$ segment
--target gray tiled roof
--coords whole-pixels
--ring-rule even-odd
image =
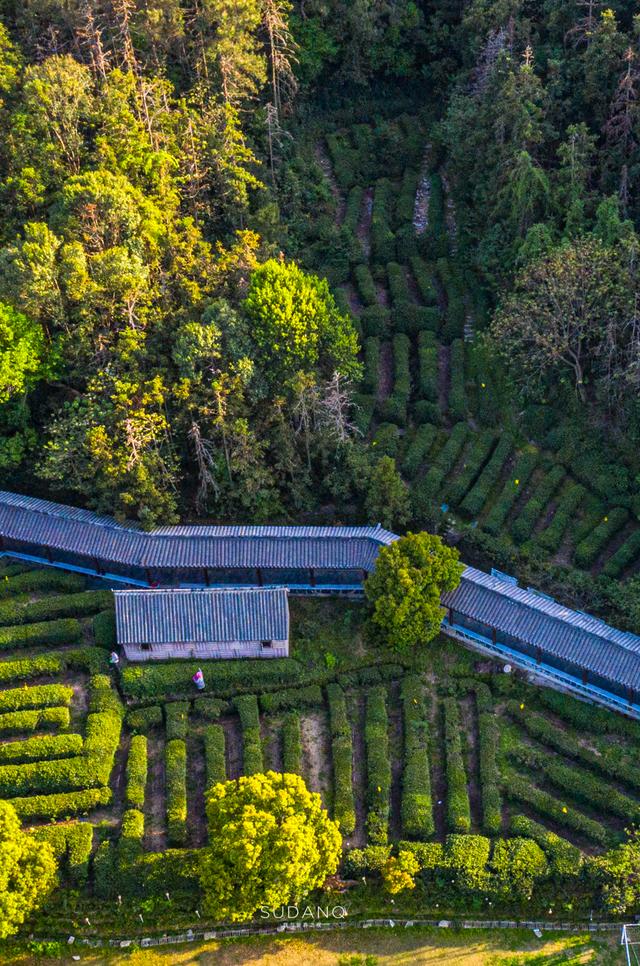
[[[231,590],[191,589],[125,590],[114,592],[116,612],[117,637],[119,644],[148,644],[228,642],[243,642],[269,640],[286,641],[289,634],[289,619],[286,588],[238,589]]]
[[[134,524],[121,524],[109,517],[31,497],[0,491],[0,535],[50,548],[132,566],[175,568],[320,568],[337,570],[352,569],[372,570],[380,547],[392,543],[397,537],[379,526],[348,527],[278,526],[188,526],[164,527],[147,533]]]
[[[464,571],[459,588],[442,596],[443,606],[451,607],[458,613],[540,648],[542,652],[621,685],[640,690],[640,637],[631,633],[618,630],[596,618],[570,609],[551,599],[530,589],[526,590],[504,580],[468,566]]]

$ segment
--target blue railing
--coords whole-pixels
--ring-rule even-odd
[[[456,623],[452,625],[446,617],[442,624],[442,631],[474,649],[492,656],[507,660],[514,665],[537,675],[557,688],[570,691],[577,696],[640,720],[640,706],[595,685],[584,682],[572,675],[542,662],[538,662],[529,656]]]

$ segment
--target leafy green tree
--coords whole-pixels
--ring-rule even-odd
[[[385,528],[402,527],[410,518],[410,496],[408,488],[402,479],[396,467],[395,460],[387,455],[376,461],[366,481],[365,507],[368,518],[372,521],[381,523]]]
[[[24,393],[44,372],[45,339],[42,327],[8,305],[0,302],[0,403],[4,403],[10,398]]]
[[[350,318],[339,311],[326,281],[315,276],[305,274],[296,264],[275,260],[269,260],[257,268],[252,274],[243,308],[249,322],[259,364],[271,385],[281,386],[300,372],[319,372],[329,376],[335,371],[346,376],[358,376],[360,368],[357,358],[358,342],[356,333]]]
[[[206,912],[215,918],[242,921],[249,919],[262,905],[271,909],[300,899],[311,890],[321,885],[337,869],[341,850],[341,837],[337,826],[322,807],[320,795],[308,791],[302,778],[296,775],[270,772],[245,777],[213,786],[208,792],[206,805],[209,828],[209,844],[203,854],[200,878]]]
[[[548,873],[548,864],[544,853],[536,842],[530,839],[516,837],[508,839],[499,839],[494,846],[491,864],[497,889],[506,897],[515,896],[523,901],[531,898],[535,882]]]
[[[14,809],[9,802],[0,801],[0,939],[4,939],[14,933],[30,914],[44,902],[57,883],[57,865],[51,846],[44,842],[38,842],[24,832]]]
[[[427,643],[437,635],[445,612],[440,602],[441,594],[458,586],[463,569],[458,559],[458,550],[445,546],[440,537],[423,532],[416,534],[410,533],[380,550],[374,570],[365,581],[365,594],[372,607],[371,621],[376,631],[390,647],[400,650]]]
[[[590,860],[589,868],[600,887],[603,901],[607,911],[615,915],[621,915],[638,909],[640,902],[640,835],[633,831],[627,842],[604,854]]]

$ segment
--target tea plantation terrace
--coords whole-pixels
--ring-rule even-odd
[[[373,569],[380,546],[391,544],[398,537],[379,526],[349,527],[263,526],[187,526],[165,527],[149,532],[132,523],[123,524],[106,516],[36,498],[0,491],[0,551],[10,556],[141,587],[170,586],[203,587],[245,586],[285,586],[293,593],[361,594],[364,578]]]
[[[122,524],[109,517],[31,497],[0,491],[0,554],[141,587],[242,588],[284,587],[292,594],[362,594],[364,578],[373,569],[379,549],[398,538],[381,527],[178,526],[147,532],[134,524]],[[518,588],[516,580],[495,571],[489,575],[467,566],[457,589],[442,599],[447,611],[441,630],[474,649],[529,671],[550,684],[640,719],[640,637],[617,630],[595,618],[569,609],[535,590]],[[138,628],[135,646],[143,644]]]

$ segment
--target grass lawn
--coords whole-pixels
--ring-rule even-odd
[[[99,951],[76,948],[72,951],[85,963],[136,966],[250,966],[430,966],[437,963],[465,966],[579,966],[586,963],[595,966],[616,966],[626,961],[617,933],[597,936],[544,934],[539,940],[530,931],[502,930],[467,930],[458,932],[429,929],[413,929],[409,931],[371,930],[353,930],[313,936],[280,938],[265,937],[181,946],[171,946],[156,950]],[[2,956],[3,966],[27,966],[34,962],[33,953],[18,949],[5,949]],[[38,957],[37,961],[44,966],[71,962],[71,950],[63,948],[60,955]]]

